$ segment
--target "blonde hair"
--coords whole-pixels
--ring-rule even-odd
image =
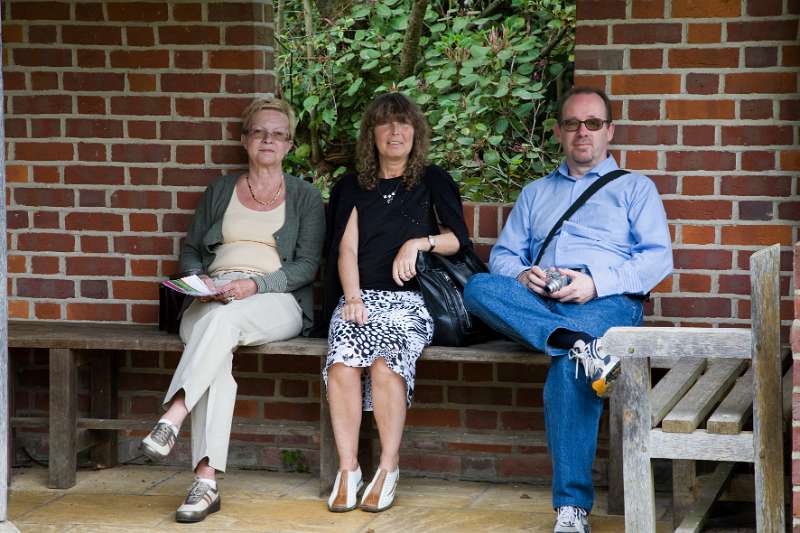
[[[246,134],[249,130],[254,117],[259,111],[266,110],[274,110],[286,115],[289,121],[290,136],[293,139],[295,135],[296,125],[296,116],[294,111],[290,104],[284,100],[276,97],[265,97],[256,99],[248,105],[242,113],[242,122],[243,134]]]

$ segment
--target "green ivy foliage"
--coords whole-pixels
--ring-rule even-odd
[[[402,49],[411,11],[412,0],[352,1],[338,17],[322,20],[314,13],[314,34],[307,39],[303,23],[303,1],[287,0],[284,7],[285,25],[278,40],[278,72],[283,95],[297,107],[300,119],[297,146],[289,161],[292,171],[312,177],[324,192],[339,175],[354,168],[354,149],[361,113],[374,96],[395,89],[413,98],[424,110],[432,129],[430,160],[448,170],[460,184],[465,199],[480,201],[514,201],[524,184],[551,171],[559,161],[559,149],[552,136],[557,96],[571,84],[574,49],[575,4],[558,0],[507,0],[500,11],[480,19],[480,13],[492,2],[430,0],[424,20],[415,75],[398,80]],[[310,161],[309,130],[314,127],[319,132],[321,161]],[[306,46],[311,43],[312,61],[306,59]]]

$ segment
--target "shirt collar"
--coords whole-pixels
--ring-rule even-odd
[[[604,175],[611,171],[619,169],[619,166],[613,156],[609,154],[606,159],[605,159],[599,163],[583,176],[586,178],[592,178]],[[570,175],[569,167],[567,165],[566,160],[563,159],[556,172],[563,177],[574,181],[577,179]]]

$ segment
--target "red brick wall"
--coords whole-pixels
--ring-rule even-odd
[[[238,2],[105,2],[3,1],[3,57],[6,113],[9,249],[9,317],[16,319],[106,320],[150,323],[157,319],[157,280],[176,272],[175,259],[181,239],[200,193],[211,179],[247,160],[239,142],[239,113],[254,95],[275,90],[272,69],[272,6],[268,0]]]
[[[2,3],[8,149],[10,312],[13,318],[154,322],[156,282],[174,271],[179,242],[198,196],[209,179],[242,164],[244,155],[238,147],[238,112],[254,93],[272,89],[270,5],[259,2],[7,2]],[[784,294],[789,294],[790,244],[797,240],[798,180],[796,73],[797,1],[654,1],[582,0],[578,2],[577,81],[601,85],[613,95],[618,119],[617,152],[621,165],[652,176],[664,196],[675,241],[676,274],[660,286],[648,310],[652,323],[744,326],[748,320],[747,256],[762,244],[778,241],[786,245]],[[541,431],[543,369],[534,366],[419,363],[416,403],[409,414],[409,426]],[[239,418],[316,421],[319,395],[318,359],[245,356],[236,360],[236,377],[240,384]],[[548,476],[550,463],[543,446],[465,446],[447,442],[407,441],[403,452],[404,472],[481,479],[530,479]],[[168,353],[121,355],[121,416],[154,417],[179,355]],[[13,350],[18,385],[14,396],[18,414],[42,415],[47,410],[46,357],[40,352]],[[233,441],[230,464],[280,467],[280,450],[300,448],[314,469],[317,444],[307,438],[237,437]],[[480,253],[487,254],[510,207],[467,204],[466,215]],[[29,433],[20,438],[34,453],[41,452],[41,440]],[[137,437],[129,435],[121,444],[133,455]],[[186,439],[175,461],[186,465]],[[787,296],[785,315],[788,330],[792,302]]]
[[[798,42],[799,1],[789,0],[578,0],[577,16],[576,81],[604,88],[613,100],[617,119],[616,152],[621,165],[653,177],[664,199],[674,243],[675,273],[659,286],[649,318],[654,323],[714,326],[748,326],[750,317],[748,257],[758,247],[778,242],[783,245],[781,291],[782,339],[787,342],[793,315],[792,345],[795,358],[800,357],[798,284],[800,280],[799,246],[795,246],[795,276],[792,282],[792,243],[799,241],[800,179],[798,72],[800,49]],[[792,463],[794,502],[800,504],[800,416],[795,408]],[[794,532],[800,532],[800,505],[794,505]],[[795,368],[794,387],[800,386],[800,372]],[[800,395],[794,394],[794,406],[800,405]],[[791,286],[795,288],[794,313]]]
[[[578,0],[577,5],[576,82],[605,88],[613,100],[617,127],[614,146],[620,165],[652,177],[662,194],[674,243],[675,274],[660,284],[649,314],[651,322],[697,326],[747,326],[750,320],[748,269],[748,256],[759,247],[777,242],[783,244],[782,279],[784,337],[786,341],[793,310],[789,290],[791,275],[791,244],[798,240],[800,152],[797,148],[800,105],[797,98],[800,49],[798,42],[799,3],[793,0]]]

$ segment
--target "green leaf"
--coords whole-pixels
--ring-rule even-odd
[[[501,98],[507,95],[509,91],[509,79],[507,76],[503,76],[498,83],[497,89],[494,94],[494,98]]]
[[[363,83],[363,78],[359,77],[353,83],[348,89],[346,92],[347,96],[352,96],[356,93]]]
[[[512,91],[512,96],[525,100],[529,100],[533,99],[533,94],[527,90],[522,88],[517,88]]]
[[[433,86],[440,90],[443,90],[450,87],[451,85],[451,81],[447,79],[443,79],[437,81],[433,83]]]
[[[318,96],[314,95],[311,95],[304,99],[303,104],[303,109],[309,112],[314,109],[315,109],[318,104],[320,100]]]
[[[362,64],[361,69],[363,71],[370,70],[376,67],[379,63],[380,62],[376,59],[369,61]]]
[[[307,158],[310,154],[311,150],[310,149],[310,144],[305,143],[298,146],[294,151],[294,155],[298,158],[302,159]]]
[[[376,3],[376,12],[377,16],[384,19],[388,19],[392,15],[392,11],[386,4],[382,3]]]
[[[445,31],[447,27],[444,23],[437,23],[429,27],[429,31],[433,34],[438,33]]]
[[[506,61],[511,58],[514,54],[513,50],[507,49],[508,48],[501,50],[497,53],[497,57],[502,60]]]
[[[362,5],[356,7],[352,13],[352,17],[356,19],[361,19],[367,17],[370,13],[371,9],[369,5]]]
[[[509,126],[508,118],[503,117],[499,117],[495,123],[495,129],[497,133],[501,134],[505,133]]]
[[[475,140],[471,137],[461,136],[456,139],[459,144],[469,146],[473,144]]]
[[[366,60],[375,59],[381,57],[381,53],[377,50],[371,49],[367,49],[365,48],[360,51],[359,55],[362,60]]]
[[[452,31],[455,33],[459,33],[470,23],[470,19],[465,17],[457,17],[453,23],[453,27]]]
[[[488,138],[488,142],[493,145],[497,145],[501,143],[503,139],[503,135],[493,135]]]

